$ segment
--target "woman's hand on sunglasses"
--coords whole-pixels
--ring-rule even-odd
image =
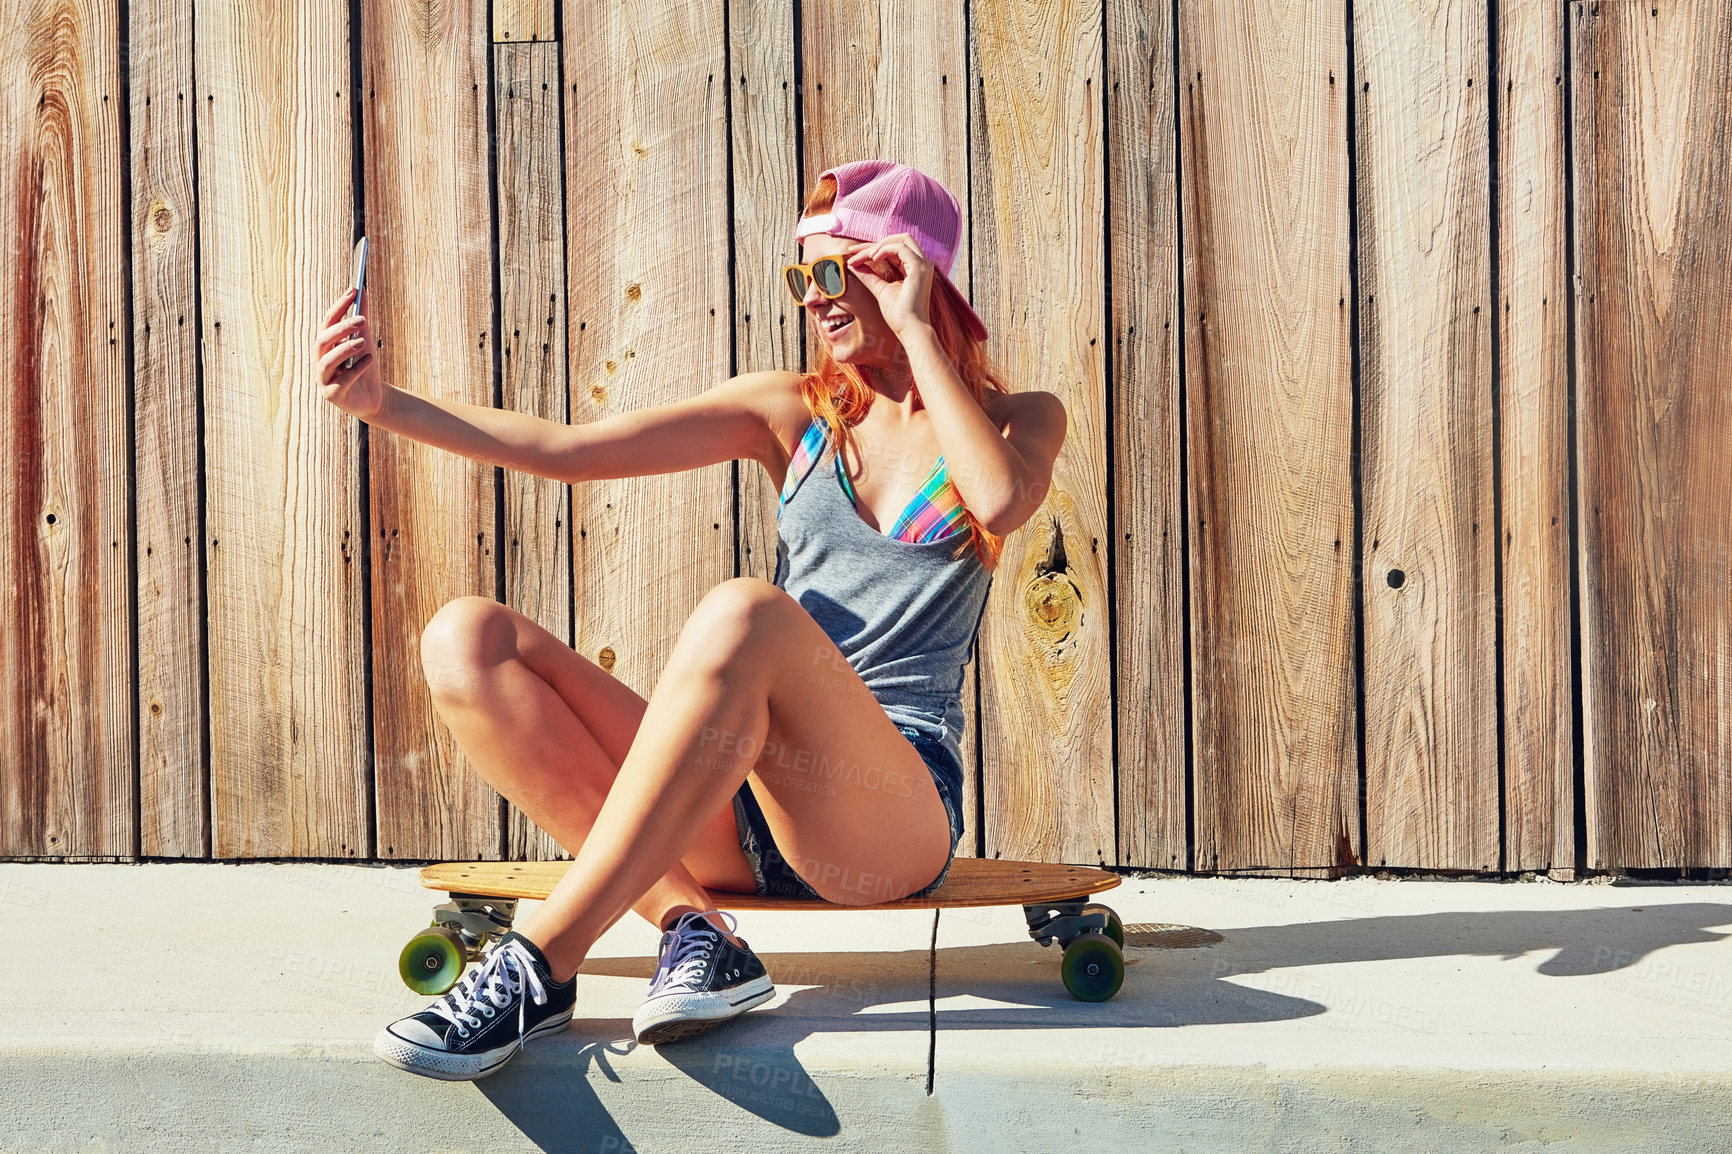
[[[848,258],[847,268],[874,294],[887,325],[900,337],[910,326],[930,326],[930,298],[933,276],[933,266],[909,233],[899,233],[854,251]]]

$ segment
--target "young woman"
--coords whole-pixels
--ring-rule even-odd
[[[775,991],[760,961],[714,906],[709,891],[785,894],[860,906],[927,892],[944,881],[962,828],[961,688],[1003,536],[1023,524],[1044,497],[1067,422],[1061,401],[1046,391],[1009,392],[981,353],[987,330],[948,278],[963,224],[955,197],[925,173],[885,161],[855,161],[822,174],[795,230],[804,260],[783,275],[812,322],[814,371],[746,373],[685,400],[574,426],[401,392],[380,381],[365,315],[343,319],[352,291],[335,302],[319,338],[323,396],[378,427],[503,466],[572,482],[678,471],[741,458],[757,461],[780,488],[776,579],[736,578],[713,587],[688,618],[648,701],[520,614],[485,597],[460,597],[437,612],[421,636],[422,662],[437,712],[486,779],[575,856],[557,888],[441,1000],[381,1030],[375,1053],[402,1069],[442,1079],[473,1079],[497,1069],[530,1038],[563,1029],[574,1011],[574,976],[596,939],[630,908],[663,930],[657,968],[633,1030],[643,1044],[679,1039],[769,1000]]]

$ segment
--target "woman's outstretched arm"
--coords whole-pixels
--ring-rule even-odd
[[[672,473],[736,459],[755,460],[765,464],[785,454],[772,430],[771,417],[765,410],[766,379],[791,374],[751,373],[733,377],[699,394],[673,402],[612,415],[598,421],[569,425],[514,411],[422,396],[386,386],[383,404],[369,424],[494,465],[568,482]]]
[[[802,432],[804,408],[795,374],[776,371],[741,374],[695,396],[575,426],[514,411],[419,395],[395,388],[383,380],[367,315],[343,316],[355,297],[348,289],[330,306],[318,338],[320,389],[324,400],[376,427],[493,465],[568,482],[671,473],[736,459],[756,460],[776,473],[787,462],[787,439]],[[348,357],[356,362],[346,370],[341,365]]]
[[[522,412],[429,397],[385,385],[385,400],[369,425],[511,470],[570,483],[614,477],[649,477],[742,458],[766,464],[783,450],[772,447],[771,426],[760,406],[763,373],[748,373],[730,378],[698,395],[571,426]]]

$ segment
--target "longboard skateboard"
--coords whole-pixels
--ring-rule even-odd
[[[812,900],[712,891],[710,897],[720,909],[795,911],[867,909],[930,909],[1022,905],[1031,938],[1044,947],[1056,942],[1062,952],[1060,976],[1068,992],[1082,1001],[1105,1001],[1120,989],[1124,972],[1122,922],[1110,907],[1088,901],[1088,896],[1119,886],[1120,878],[1109,871],[1087,867],[990,859],[956,858],[942,887],[926,896],[855,907]],[[545,900],[570,866],[570,861],[445,863],[426,866],[420,872],[421,886],[449,894],[452,900],[435,908],[431,926],[414,936],[400,953],[399,970],[404,982],[418,993],[434,997],[452,988],[467,964],[510,929],[519,899]]]

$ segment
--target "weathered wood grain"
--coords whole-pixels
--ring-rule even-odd
[[[407,391],[474,404],[493,403],[492,232],[488,164],[488,50],[485,0],[459,0],[430,8],[368,0],[363,4],[366,222],[374,246],[370,259],[371,312],[384,379]],[[419,655],[421,632],[441,606],[462,595],[495,596],[494,467],[377,430],[369,438],[377,847],[380,858],[496,857],[501,849],[501,802],[434,714]]]
[[[752,465],[580,486],[507,474],[504,523],[494,525],[493,469],[373,432],[372,541],[362,544],[360,427],[317,399],[312,335],[350,269],[352,108],[363,106],[373,319],[389,380],[412,391],[488,404],[496,359],[506,407],[580,422],[707,388],[731,371],[803,366],[804,322],[778,280],[802,192],[823,166],[870,154],[908,161],[945,180],[973,217],[953,278],[976,295],[1014,385],[1064,395],[1072,429],[1047,508],[1012,538],[965,687],[968,833],[960,852],[1179,868],[1191,834],[1198,869],[1324,876],[1366,863],[1496,869],[1496,600],[1501,597],[1504,868],[1566,870],[1574,863],[1571,630],[1580,627],[1590,868],[1732,865],[1728,446],[1732,237],[1723,179],[1732,132],[1732,15],[1679,0],[1556,6],[1372,0],[1354,6],[1356,123],[1347,125],[1345,10],[1308,0],[1182,4],[1174,62],[1170,5],[743,0],[728,6],[566,5],[563,48],[554,0],[363,6],[363,91],[351,92],[348,9],[330,1],[274,7],[22,0],[1,7],[0,146],[17,270],[3,320],[14,402],[0,422],[8,455],[0,672],[12,686],[0,759],[0,856],[362,856],[374,849],[366,788],[376,767],[381,858],[539,856],[561,852],[481,781],[431,713],[418,634],[442,603],[467,592],[502,596],[647,693],[693,602],[732,571],[771,575],[775,487]],[[1353,573],[1351,325],[1357,307],[1363,375],[1363,571]],[[1353,610],[1363,595],[1367,829],[1358,827]],[[1349,298],[1348,142],[1359,157],[1360,292]],[[1183,718],[1193,708],[1195,828],[1185,830]],[[1188,563],[1194,697],[1184,697],[1181,566]],[[375,565],[375,653],[364,651],[364,549]],[[498,186],[488,188],[488,101],[497,124]],[[1565,282],[1572,177],[1577,284]],[[582,392],[565,397],[567,324]],[[374,692],[378,762],[368,766],[367,693]],[[1581,617],[1569,618],[1573,528]],[[1108,565],[1119,633],[1107,636]],[[490,321],[496,257],[502,330]]]
[[[128,6],[131,172],[132,323],[138,651],[139,853],[155,857],[199,857],[208,854],[209,802],[206,749],[203,555],[200,540],[197,213],[194,184],[192,7],[152,0]]]
[[[1117,0],[1107,5],[1107,141],[1112,349],[1113,502],[1116,532],[1109,544],[1115,572],[1117,674],[1113,694],[1117,739],[1119,864],[1186,869],[1189,837],[1186,807],[1185,575],[1179,366],[1177,149],[1173,101],[1175,60],[1171,8]]]
[[[719,0],[674,6],[639,4],[571,7],[564,10],[566,186],[572,423],[668,402],[707,390],[729,375],[733,324],[730,315],[723,11]],[[735,573],[732,465],[720,464],[681,473],[586,482],[573,487],[576,649],[648,698],[678,633],[703,594]]]
[[[1504,869],[1541,870],[1573,867],[1575,854],[1570,585],[1568,331],[1564,41],[1566,18],[1559,6],[1507,3],[1497,7],[1497,212],[1500,310],[1499,373],[1504,737]]]
[[[559,48],[550,43],[497,45],[494,49],[494,82],[502,374],[501,407],[564,423],[567,411],[564,211]],[[569,643],[572,615],[570,486],[557,480],[507,470],[504,477],[505,602]],[[519,809],[508,805],[508,860],[566,857],[567,853]]]
[[[1305,1],[1225,0],[1180,8],[1180,100],[1188,462],[1191,520],[1195,863],[1199,870],[1324,867],[1356,860],[1360,843],[1355,701],[1350,290],[1344,8]]]
[[[1725,177],[1732,153],[1732,10],[1720,4],[1652,0],[1642,4],[1573,4],[1576,232],[1581,628],[1588,863],[1589,868],[1732,866],[1732,485],[1726,483],[1732,437],[1732,216]]]
[[[131,546],[126,361],[129,338],[125,261],[116,8],[99,2],[13,3],[0,8],[0,36],[7,47],[0,73],[0,174],[6,189],[0,223],[10,244],[10,289],[0,310],[0,361],[7,388],[0,438],[10,479],[0,490],[0,679],[7,688],[0,714],[0,856],[108,856],[135,853]]]
[[[960,0],[916,6],[885,0],[869,3],[823,0],[801,5],[802,51],[802,124],[805,173],[802,198],[826,168],[857,159],[884,158],[911,165],[937,179],[957,197],[966,220],[970,212],[968,137],[966,16]],[[979,721],[976,704],[977,662],[969,661],[960,692],[966,730],[962,736],[965,832],[957,854],[971,857],[976,851],[975,820],[981,776],[974,737]],[[966,294],[970,292],[970,257],[966,226],[949,277]],[[806,328],[804,314],[797,309],[790,321]],[[791,236],[791,225],[777,236]]]
[[[1371,0],[1354,8],[1360,300],[1363,675],[1365,720],[1366,864],[1494,870],[1500,867],[1497,725],[1495,499],[1492,433],[1492,308],[1486,6],[1462,0]]]
[[[347,9],[335,0],[315,0],[270,10],[203,1],[196,7],[196,112],[205,454],[213,852],[220,857],[282,856],[359,857],[369,853],[367,818],[366,652],[363,648],[359,440],[356,424],[324,402],[317,389],[317,336],[326,310],[348,281],[354,228],[351,147],[352,116]]]
[[[779,273],[800,251],[791,237],[803,203],[796,122],[797,89],[794,0],[739,0],[729,6],[731,157],[733,187],[734,329],[735,369],[739,372],[804,369],[805,314],[787,291]],[[778,485],[754,461],[737,462],[739,573],[772,580],[776,563]]]
[[[1015,389],[1045,389],[1061,397],[1068,410],[1068,431],[1046,500],[1026,524],[1007,538],[982,625],[979,663],[982,715],[985,852],[989,856],[1076,863],[1110,863],[1116,856],[1112,747],[1108,582],[1105,337],[1107,332],[1101,14],[1098,4],[993,2],[970,8],[974,301],[993,338],[989,345]]]
[[[495,43],[512,42],[550,42],[556,39],[555,0],[492,0],[492,37]]]
[[[917,6],[886,1],[819,0],[801,4],[805,180],[809,186],[824,169],[852,160],[883,157],[920,168],[949,188],[968,213],[968,139],[966,14],[961,0],[948,0]],[[956,271],[969,268],[966,238],[956,257]],[[951,278],[966,291],[966,274]]]

